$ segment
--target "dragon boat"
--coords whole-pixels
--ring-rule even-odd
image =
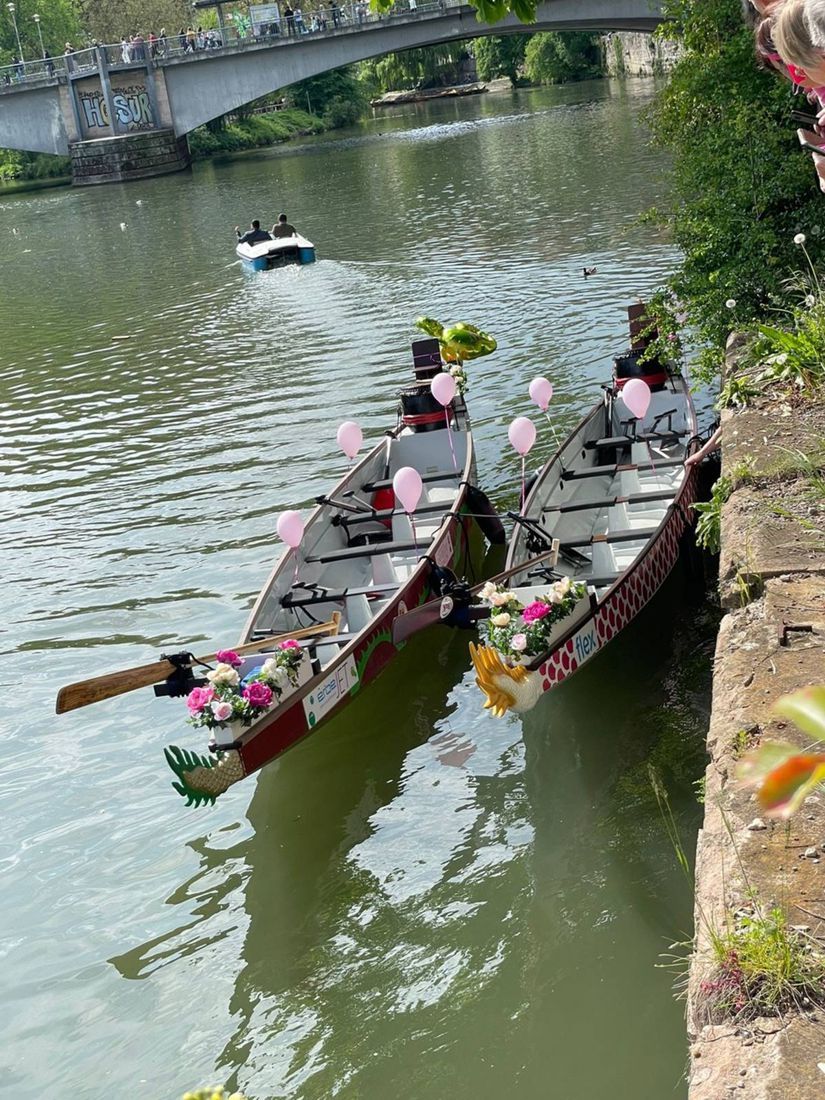
[[[699,480],[699,461],[709,450],[698,437],[696,415],[686,379],[678,372],[655,361],[644,363],[644,348],[616,357],[613,377],[600,398],[538,474],[519,512],[511,513],[515,524],[506,559],[507,586],[494,580],[480,590],[483,644],[469,646],[479,686],[486,697],[485,705],[495,716],[530,710],[542,694],[566,680],[616,637],[652,598],[676,564],[683,538],[693,528]],[[542,552],[549,558],[536,564],[532,560]]]
[[[476,524],[491,542],[505,543],[505,528],[482,491],[477,488],[471,424],[464,399],[457,393],[445,407],[433,395],[444,376],[436,339],[415,342],[416,382],[401,390],[396,426],[326,495],[319,497],[295,548],[282,555],[256,600],[236,650],[217,652],[218,668],[207,673],[208,682],[197,678],[190,654],[184,653],[159,693],[188,694],[189,712],[206,716],[210,755],[173,746],[164,751],[176,777],[174,788],[191,804],[215,801],[219,794],[277,757],[327,721],[380,673],[405,643],[393,641],[393,623],[438,592],[441,574],[464,571],[471,553],[471,527]],[[232,698],[244,684],[255,684],[257,710],[252,718],[220,720],[215,705],[198,708],[200,700],[215,702],[218,683],[233,685]],[[414,507],[401,507],[398,476],[412,471],[420,478],[420,497]]]

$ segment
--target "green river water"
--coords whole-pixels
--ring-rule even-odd
[[[56,718],[53,702],[58,685],[143,661],[183,642],[202,652],[234,641],[276,554],[273,519],[283,507],[305,507],[343,471],[334,436],[341,419],[356,417],[371,440],[393,421],[394,392],[407,381],[416,314],[477,322],[499,337],[499,353],[469,367],[480,481],[501,508],[514,505],[518,465],[505,440],[509,419],[528,410],[527,383],[540,372],[554,380],[556,426],[571,428],[626,342],[624,305],[660,284],[675,261],[673,246],[635,218],[667,188],[667,160],[649,148],[638,114],[654,90],[650,81],[606,82],[429,104],[378,118],[357,131],[195,168],[193,175],[87,190],[62,189],[0,198],[0,362],[2,366],[0,664],[0,884],[1,1093],[17,1100],[52,1098],[168,1100],[207,1080],[242,1088],[250,1098],[381,1100],[664,1100],[686,1096],[683,1015],[658,956],[691,932],[691,899],[650,792],[648,763],[663,775],[688,851],[701,814],[692,785],[700,773],[713,624],[680,572],[620,640],[523,719],[491,720],[472,681],[466,636],[433,631],[416,639],[381,679],[332,723],[210,809],[188,810],[171,788],[163,745],[203,746],[180,701],[155,699],[149,689]],[[248,277],[235,264],[232,226],[283,210],[318,247],[317,265]],[[536,463],[552,448],[549,430],[540,424]]]

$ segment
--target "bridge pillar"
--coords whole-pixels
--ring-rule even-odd
[[[70,76],[69,88],[76,125],[69,141],[73,184],[80,186],[145,178],[181,171],[191,164],[187,138],[175,136],[163,73],[148,56],[144,60],[110,68],[103,50],[97,49],[97,71]]]

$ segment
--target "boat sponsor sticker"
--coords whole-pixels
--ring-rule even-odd
[[[572,650],[576,663],[576,667],[581,666],[601,648],[594,619],[590,619],[587,624],[572,637]]]
[[[350,657],[334,670],[311,692],[302,700],[309,728],[314,727],[358,682],[358,673],[354,658]]]
[[[435,557],[436,563],[440,566],[445,567],[449,567],[452,562],[454,546],[452,535],[450,532],[444,539],[436,552]]]

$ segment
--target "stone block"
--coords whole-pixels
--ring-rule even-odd
[[[70,145],[73,184],[80,186],[111,182],[122,182],[181,171],[189,166],[191,161],[186,137],[176,138],[172,130],[153,130],[116,137],[77,142]]]

